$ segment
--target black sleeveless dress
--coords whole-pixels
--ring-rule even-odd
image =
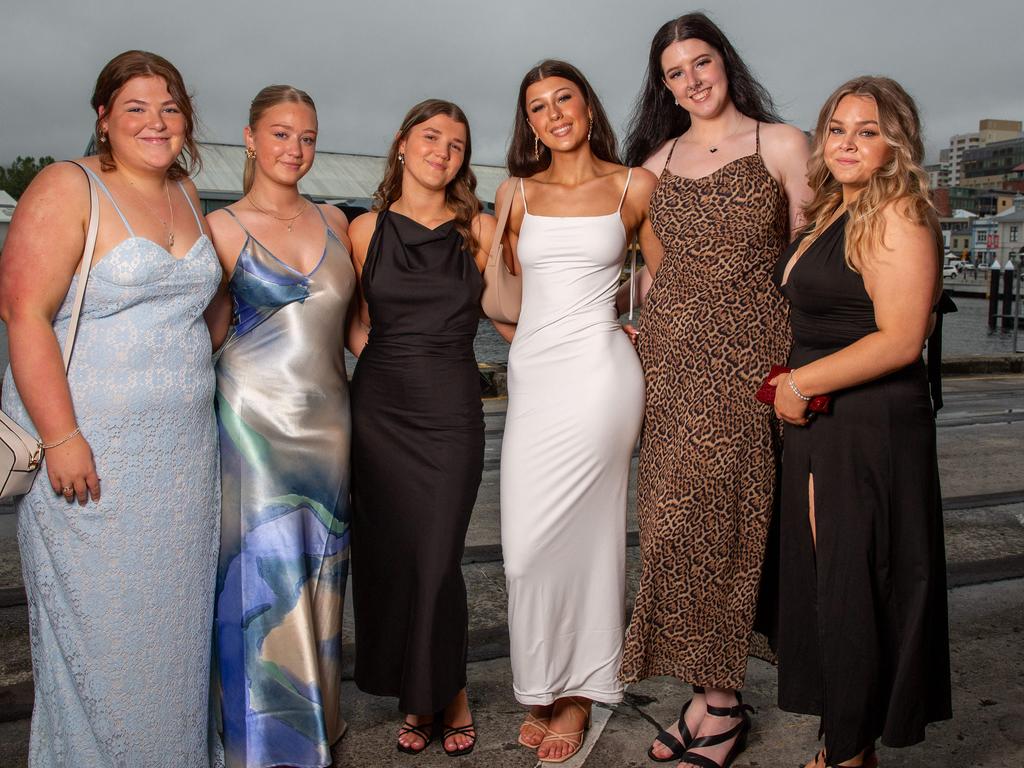
[[[478,323],[482,276],[452,221],[431,230],[397,213],[385,211],[379,215],[362,274],[362,285],[373,327],[352,379],[352,574],[356,638],[355,680],[361,691],[399,698],[400,711],[426,716],[443,708],[466,683],[468,613],[461,564],[466,533],[483,471],[484,429],[478,371],[472,346]]]
[[[820,715],[830,765],[850,759],[879,736],[886,746],[908,746],[923,740],[925,724],[951,717],[944,540],[934,418],[923,361],[919,359],[901,370],[871,382],[833,393],[832,412],[815,416],[807,427],[785,426],[782,490],[779,637],[779,706],[786,711]],[[876,331],[873,305],[860,276],[845,265],[845,214],[813,243],[794,266],[784,287],[780,281],[799,240],[788,248],[776,265],[773,280],[790,302],[794,344],[788,363],[794,369],[837,351]],[[808,519],[808,474],[814,477],[817,546],[815,551]]]

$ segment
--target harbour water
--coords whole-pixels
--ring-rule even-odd
[[[987,323],[988,301],[982,297],[958,297],[954,299],[959,311],[944,316],[943,329],[943,359],[977,356],[1006,355],[1013,353],[1013,341],[1012,330],[989,331]],[[508,345],[495,331],[489,321],[481,320],[474,345],[478,362],[503,365],[507,363]],[[1024,325],[1022,325],[1018,345],[1024,351]]]

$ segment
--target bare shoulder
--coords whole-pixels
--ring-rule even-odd
[[[669,139],[643,163],[642,167],[648,170],[657,176],[664,171],[673,147],[678,139],[678,137],[674,137]]]
[[[483,212],[479,212],[474,218],[472,222],[472,229],[477,238],[481,242],[481,247],[485,248],[489,247],[490,242],[493,238],[496,227],[496,219],[493,215]]]
[[[31,222],[49,227],[65,225],[83,229],[90,209],[89,179],[81,168],[70,162],[57,162],[44,167],[35,177],[20,197],[12,221],[12,227]]]
[[[19,205],[26,202],[33,202],[36,198],[46,199],[53,195],[69,194],[87,204],[89,179],[81,167],[76,167],[76,162],[56,162],[46,166],[36,175],[19,200]],[[79,162],[78,165],[89,165],[84,162]]]
[[[318,206],[323,214],[329,226],[337,233],[347,232],[349,227],[349,222],[343,211],[334,205],[325,203]]]
[[[760,128],[760,134],[762,145],[765,149],[778,151],[799,150],[809,151],[810,141],[803,131],[791,125],[783,123],[761,123]]]
[[[352,255],[360,264],[364,258],[377,223],[379,213],[375,211],[370,211],[355,218],[348,226],[348,234],[352,241]]]
[[[631,194],[644,193],[649,196],[654,190],[658,183],[658,176],[654,173],[645,167],[632,168],[632,175],[630,185]]]
[[[912,213],[912,200],[904,198],[888,202],[880,211],[885,224],[884,242],[878,253],[872,254],[878,261],[878,265],[883,267],[892,264],[916,265],[923,268],[937,269],[939,253],[935,230],[930,220],[918,221]]]
[[[227,208],[220,208],[206,215],[207,223],[214,238],[214,240],[233,231],[241,233],[242,231],[240,226],[228,212]]]

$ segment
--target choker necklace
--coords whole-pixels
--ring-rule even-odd
[[[306,204],[301,207],[297,213],[289,217],[280,217],[262,208],[256,204],[250,194],[245,198],[255,210],[278,221],[287,222],[287,231],[292,233],[294,224],[297,219],[307,208],[309,204],[304,198],[303,200]]]
[[[131,179],[126,176],[125,178],[133,192],[139,200],[147,209],[163,226],[167,235],[167,241],[166,250],[169,251],[173,247],[175,240],[173,229],[174,229],[174,212],[169,193],[169,187],[166,177],[164,181],[164,189],[170,215],[170,224],[160,216],[142,195],[135,186]]]

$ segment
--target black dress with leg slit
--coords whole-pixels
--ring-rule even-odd
[[[401,711],[425,716],[444,708],[465,684],[468,616],[466,590],[461,568],[465,536],[481,479],[484,450],[484,428],[478,371],[472,346],[480,315],[481,274],[452,220],[432,229],[391,211],[381,211],[360,279],[373,325],[352,379],[352,574],[356,641],[355,680],[361,691],[398,698]]]
[[[889,747],[909,746],[923,740],[925,724],[951,717],[945,559],[934,419],[924,364],[921,360],[874,381],[833,393],[831,413],[815,416],[806,428],[786,425],[783,461],[778,655],[779,659],[779,707],[788,711],[820,715],[829,765],[850,759],[878,738]],[[845,264],[845,214],[818,238],[794,265],[784,286],[781,279],[799,240],[783,253],[774,272],[775,283],[790,302],[794,344],[788,363],[793,369],[829,355],[878,330],[873,305],[860,276]],[[817,548],[810,529],[808,479],[813,474]]]

